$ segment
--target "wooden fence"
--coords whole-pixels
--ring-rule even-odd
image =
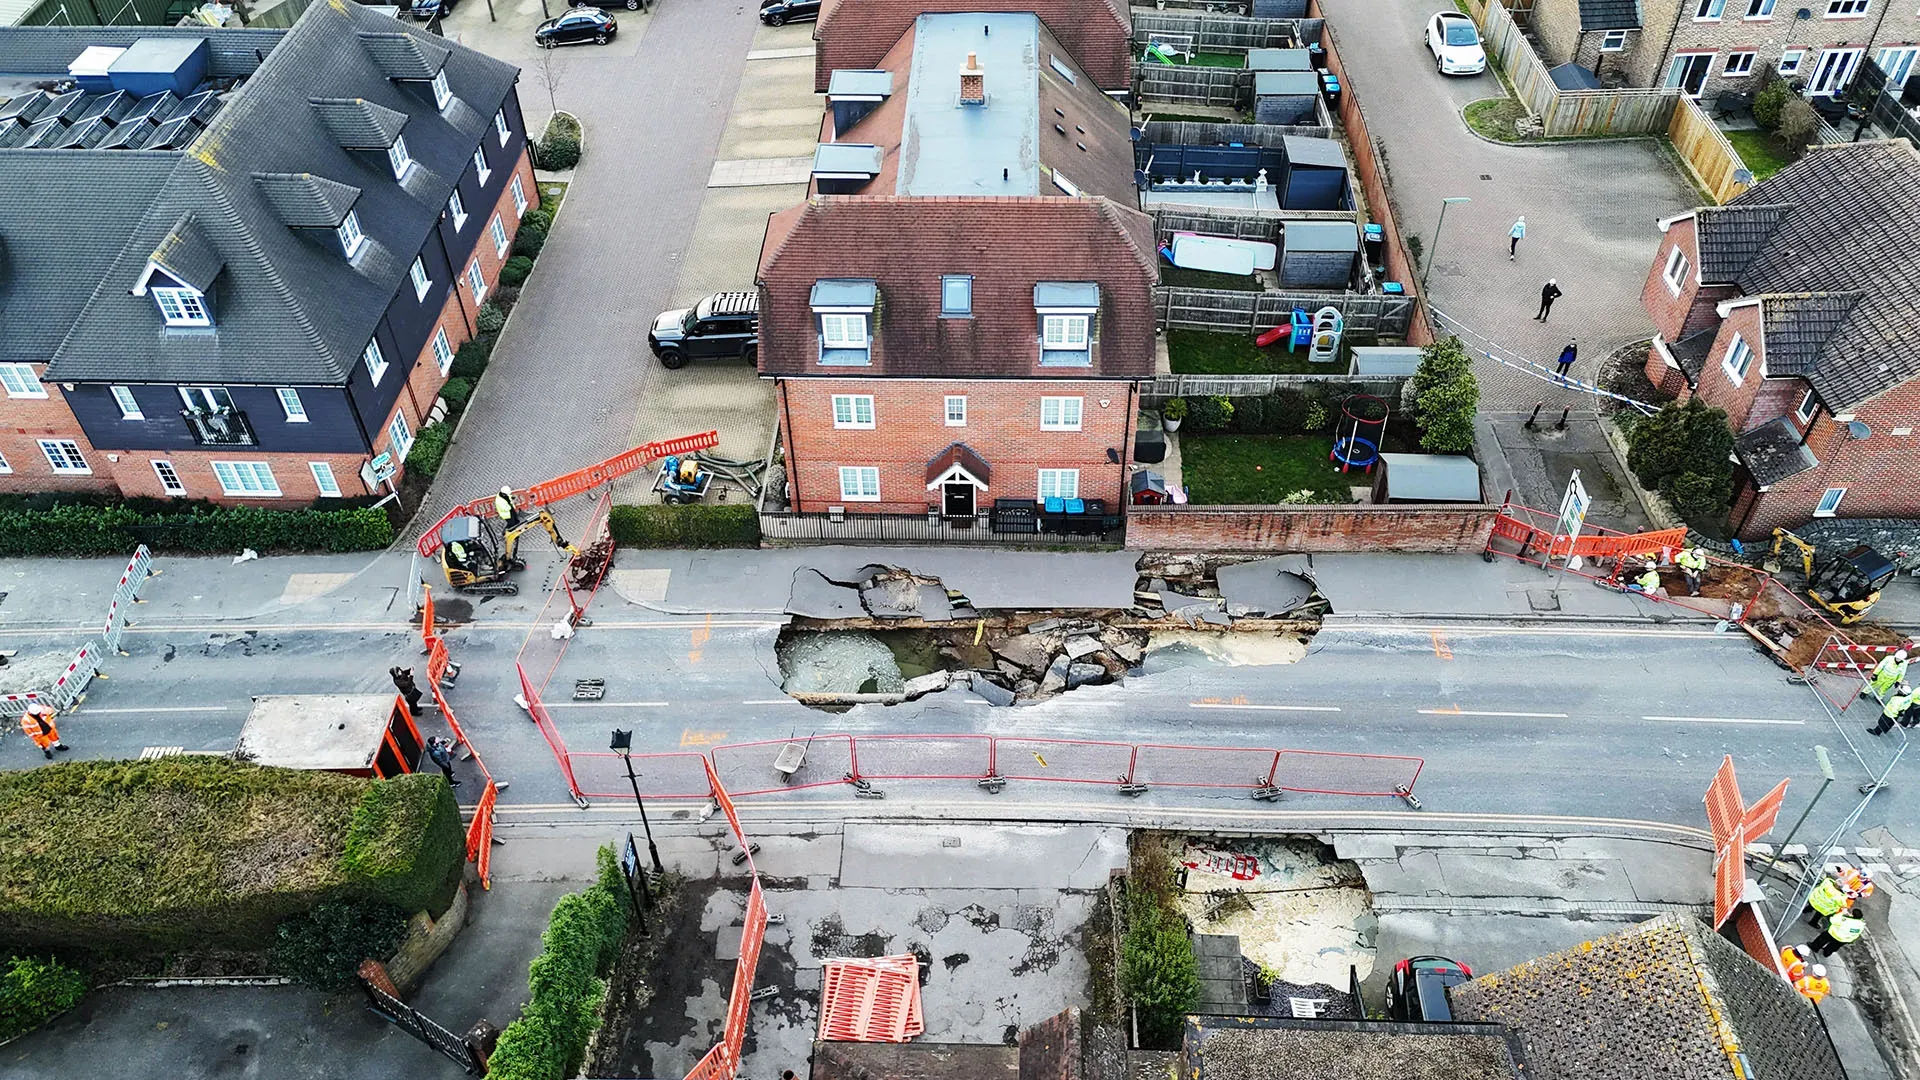
[[[1684,96],[1676,88],[1561,91],[1553,81],[1548,70],[1505,6],[1497,2],[1487,3],[1481,13],[1484,47],[1506,74],[1522,104],[1541,121],[1546,137],[1564,137],[1668,133],[1677,101]]]
[[[1143,46],[1156,36],[1169,35],[1192,38],[1197,49],[1212,51],[1242,51],[1253,48],[1292,47],[1299,42],[1318,39],[1303,35],[1301,24],[1307,20],[1279,19],[1259,19],[1233,15],[1136,9],[1132,12],[1134,45]]]
[[[1345,334],[1350,338],[1406,337],[1413,322],[1414,301],[1411,297],[1353,293],[1264,291],[1252,292],[1162,286],[1154,289],[1158,318],[1168,329],[1189,329],[1238,334],[1256,334],[1289,322],[1294,308],[1302,308],[1311,313],[1331,304],[1343,314]]]
[[[1332,138],[1335,130],[1330,126],[1310,125],[1273,125],[1152,120],[1150,111],[1143,110],[1143,114],[1149,117],[1141,126],[1143,142],[1156,144],[1218,146],[1234,144],[1272,148],[1282,147],[1286,136]]]
[[[1138,97],[1145,101],[1242,109],[1251,106],[1254,73],[1248,70],[1211,67],[1174,65],[1135,61],[1134,80]]]
[[[1723,204],[1747,190],[1751,182],[1751,174],[1728,139],[1693,99],[1682,96],[1674,109],[1668,134],[1676,151],[1715,202]]]
[[[1174,233],[1191,232],[1273,243],[1278,243],[1277,226],[1281,221],[1313,220],[1354,222],[1359,227],[1361,216],[1351,211],[1244,210],[1180,205],[1157,205],[1148,210],[1155,223],[1156,243],[1167,244]]]
[[[1168,398],[1214,396],[1243,397],[1265,396],[1286,387],[1302,387],[1319,383],[1335,383],[1350,387],[1355,391],[1385,398],[1397,406],[1401,389],[1408,377],[1350,376],[1340,363],[1328,363],[1324,373],[1294,374],[1216,375],[1184,374],[1159,375],[1141,387],[1142,402],[1153,406]]]

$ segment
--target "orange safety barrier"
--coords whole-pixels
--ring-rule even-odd
[[[758,871],[751,863],[752,845],[742,830],[732,802],[709,762],[705,768],[713,797],[725,813],[741,851],[749,853],[748,867],[753,879],[743,920],[743,930],[723,1033],[718,1042],[687,1075],[687,1080],[732,1080],[737,1074],[751,1006],[753,985],[769,919]]]
[[[435,630],[434,604],[431,586],[423,585],[422,626],[422,644],[430,650],[438,639]]]
[[[468,829],[466,859],[474,864],[483,889],[490,890],[490,861],[494,824],[494,812],[497,799],[497,786],[489,777]]]
[[[925,1031],[921,1014],[917,958],[910,954],[869,960],[829,960],[824,963],[818,1038],[822,1040],[864,1042],[902,1042]]]

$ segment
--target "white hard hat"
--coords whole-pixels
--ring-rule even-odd
[[[1654,560],[1650,559],[1645,562],[1645,569],[1653,570],[1657,569],[1657,564]]]
[[[1805,944],[1792,946],[1792,949],[1795,954],[1804,959],[1810,955],[1810,950]]]
[[[1904,660],[1908,658],[1908,652],[1904,649],[1898,649],[1894,655],[1895,659],[1900,660]]]
[[[1827,973],[1826,968],[1822,965],[1817,964],[1812,967],[1812,974],[1817,977],[1825,977]]]

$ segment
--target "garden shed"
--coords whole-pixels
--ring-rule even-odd
[[[1471,458],[1461,455],[1382,453],[1372,492],[1372,500],[1374,504],[1451,502],[1477,503],[1482,500],[1479,467]]]
[[[1285,125],[1314,123],[1316,114],[1315,105],[1320,95],[1321,87],[1318,75],[1311,71],[1261,71],[1254,74],[1254,110],[1256,123]]]
[[[1280,202],[1282,208],[1296,210],[1346,210],[1352,208],[1345,153],[1340,143],[1334,139],[1297,136],[1284,136],[1283,141],[1286,169]]]
[[[1254,71],[1313,71],[1310,52],[1304,48],[1257,48],[1248,50],[1247,69]]]
[[[1360,236],[1358,226],[1350,221],[1286,221],[1281,223],[1282,237],[1282,252],[1279,262],[1280,283],[1287,287],[1345,290],[1351,284],[1360,250]]]
[[[1349,374],[1356,377],[1370,376],[1377,377],[1412,377],[1417,371],[1423,356],[1421,348],[1408,346],[1356,346],[1351,349],[1351,364]]]

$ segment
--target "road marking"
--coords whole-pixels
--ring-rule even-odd
[[[1341,708],[1337,706],[1273,704],[1254,704],[1239,702],[1205,701],[1189,702],[1189,707],[1199,709],[1228,709],[1272,711],[1323,712],[1341,712]]]
[[[725,743],[728,731],[704,731],[689,728],[683,730],[679,743],[680,747],[699,747],[719,745]]]
[[[640,708],[667,707],[670,703],[666,701],[603,701],[565,701],[544,703],[548,709],[587,707],[617,707]]]
[[[1490,717],[1509,718],[1569,718],[1569,714],[1558,712],[1495,711],[1477,710],[1465,710],[1457,706],[1447,708],[1419,709],[1418,713],[1432,715]]]
[[[778,699],[754,699],[742,701],[742,705],[764,705],[787,704],[799,704],[794,698],[780,698]]]
[[[691,647],[688,656],[689,663],[699,663],[702,658],[704,644],[712,638],[711,629],[713,622],[713,617],[709,613],[702,625],[692,630],[690,636]]]
[[[228,705],[203,705],[199,706],[165,707],[127,707],[105,708],[83,708],[78,715],[142,714],[153,713],[191,713],[227,711]]]
[[[1433,651],[1440,660],[1453,660],[1453,654],[1440,630],[1436,629],[1430,631]]]
[[[1713,723],[1788,726],[1802,726],[1807,722],[1803,719],[1770,719],[1680,716],[1665,716],[1645,715],[1642,719],[1657,722]]]

